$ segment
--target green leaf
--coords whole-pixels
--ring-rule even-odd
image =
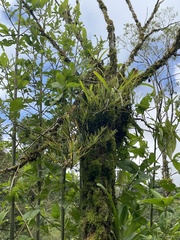
[[[56,80],[61,86],[61,88],[65,87],[66,83],[65,78],[65,76],[59,72],[57,72],[56,75]]]
[[[11,46],[15,43],[14,40],[2,39],[4,40],[0,41],[0,45],[3,46],[8,46],[6,47]]]
[[[69,82],[71,83],[67,83],[66,87],[69,88],[76,88],[80,87],[80,84],[75,82]]]
[[[4,211],[0,212],[0,223],[1,225],[4,221],[5,216],[7,215],[8,211]]]
[[[150,189],[150,191],[154,197],[158,199],[162,199],[164,197],[162,195],[153,189]]]
[[[124,225],[125,227],[128,218],[129,212],[128,211],[128,207],[125,205],[121,204],[118,208],[119,220],[119,225],[122,226],[122,230]]]
[[[180,161],[179,163],[180,157],[180,153],[176,153],[178,154],[175,154],[172,160],[173,165],[175,168],[179,173],[180,175]]]
[[[51,82],[51,86],[54,88],[61,89],[63,88],[62,85],[61,86],[59,82],[54,82],[52,84]]]
[[[166,207],[172,203],[173,199],[172,195],[171,197],[164,198],[166,197],[158,198],[153,198],[141,200],[142,202],[151,204],[161,207],[165,208]]]
[[[139,167],[135,162],[128,160],[124,160],[126,161],[119,161],[117,162],[117,166],[123,170],[127,171],[133,174],[137,173],[139,171]]]
[[[37,217],[37,214],[41,211],[38,209],[34,209],[36,210],[31,210],[26,213],[22,216],[22,219],[25,221],[29,221],[35,218],[36,215]]]
[[[70,214],[74,219],[76,222],[79,222],[80,218],[80,211],[76,208],[72,208],[70,212]]]
[[[132,147],[131,149],[130,147],[130,152],[135,154],[137,156],[144,157],[145,151],[146,150],[142,147],[143,148],[139,147]]]
[[[96,76],[103,84],[106,89],[109,90],[108,84],[107,83],[105,79],[96,71],[93,72]]]
[[[10,111],[13,112],[17,112],[25,107],[24,99],[22,98],[17,98],[15,99],[10,101]]]
[[[90,96],[89,98],[88,90],[84,85],[82,82],[83,81],[80,81],[80,85],[82,89],[83,90],[85,95],[86,95],[87,100],[90,101]]]
[[[22,81],[18,81],[18,89],[24,89],[22,88],[26,87],[26,85],[30,82],[27,80],[20,80]]]
[[[163,208],[165,207],[164,201],[163,203],[162,199],[151,198],[149,199],[145,199],[140,201],[142,202],[155,205]]]
[[[146,86],[152,88],[154,91],[154,89],[153,85],[146,83],[141,83],[141,86]]]
[[[5,52],[3,52],[0,57],[0,65],[4,67],[7,67],[9,62],[9,60]]]
[[[0,33],[7,34],[5,35],[9,34],[9,30],[6,25],[5,25],[1,23],[0,24]]]
[[[125,239],[132,239],[132,237],[138,228],[139,229],[141,226],[141,224],[136,221],[134,221],[129,225],[131,226],[128,226],[127,230],[126,230],[124,235]]]
[[[171,204],[173,200],[173,196],[169,196],[171,197],[165,197],[167,198],[163,197],[162,201],[164,202],[165,206],[167,206]]]
[[[58,203],[54,203],[52,206],[51,210],[51,214],[53,218],[58,219],[60,216],[60,209]]]
[[[144,113],[149,107],[152,100],[152,96],[149,94],[147,94],[140,102],[139,104],[136,104],[136,110],[138,114],[144,114]]]
[[[170,180],[172,179],[163,179],[158,182],[159,184],[164,190],[169,191],[175,191],[176,189],[176,185]]]
[[[87,38],[87,32],[85,28],[83,26],[82,31],[82,36],[84,42]]]

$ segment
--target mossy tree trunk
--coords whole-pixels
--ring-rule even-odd
[[[107,196],[100,187],[97,186],[97,183],[101,183],[115,200],[114,190],[115,180],[115,161],[114,157],[115,147],[116,144],[113,138],[106,142],[101,142],[94,146],[85,157],[81,159],[81,182],[82,186],[81,191],[81,200],[82,222],[82,239],[114,239],[112,235],[112,230],[114,233],[113,224],[113,213],[108,200]]]
[[[122,102],[122,98],[118,91],[116,92],[110,86],[112,81],[108,81],[106,87],[98,82],[96,76],[93,81],[98,83],[94,84],[93,88],[84,86],[85,93],[81,96],[78,102],[77,113],[75,114],[83,149],[86,149],[80,161],[81,188],[80,192],[81,196],[81,212],[82,218],[80,226],[81,226],[81,239],[85,240],[102,239],[106,240],[115,239],[114,235],[115,231],[113,221],[114,216],[113,209],[110,203],[108,196],[98,184],[101,184],[111,196],[111,197],[115,205],[115,170],[118,154],[116,150],[123,142],[124,136],[126,136],[127,128],[131,111],[128,100]]]

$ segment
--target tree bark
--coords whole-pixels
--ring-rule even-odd
[[[116,148],[116,144],[113,138],[108,141],[98,143],[97,145],[92,148],[88,154],[81,159],[81,182],[82,186],[81,191],[81,201],[82,223],[82,239],[95,240],[102,239],[106,240],[114,239],[111,232],[114,232],[113,225],[113,214],[111,206],[109,206],[109,201],[106,195],[101,188],[97,186],[97,183],[101,183],[111,195],[115,201],[115,193],[114,189],[115,183],[115,162],[114,155]]]

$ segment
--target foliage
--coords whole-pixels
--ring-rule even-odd
[[[161,2],[157,1],[154,12],[142,27],[136,16],[130,2],[126,1],[135,21],[135,25],[125,25],[125,34],[128,40],[123,48],[130,47],[130,57],[124,64],[118,64],[117,51],[113,21],[108,16],[106,7],[102,1],[97,1],[106,21],[109,47],[105,47],[107,41],[97,37],[94,44],[93,39],[88,39],[88,33],[82,21],[79,1],[73,6],[66,0],[60,2],[43,0],[37,1],[19,1],[15,7],[7,1],[0,1],[10,25],[0,23],[1,50],[0,59],[0,87],[7,97],[0,99],[1,132],[0,155],[2,165],[0,189],[0,238],[9,239],[8,233],[11,232],[10,239],[34,239],[38,240],[55,239],[116,239],[132,240],[141,239],[178,239],[180,234],[179,210],[179,188],[173,183],[169,168],[171,163],[180,174],[179,152],[177,152],[179,120],[179,103],[170,69],[170,59],[178,50],[177,40],[179,32],[178,24],[173,24],[175,15],[169,10],[157,13]],[[159,181],[156,175],[161,166],[159,159],[162,155],[163,177]],[[136,86],[145,89],[145,94],[137,100]],[[147,131],[153,139],[154,149],[150,148],[146,136]],[[161,27],[163,16],[168,12],[169,16]],[[175,30],[177,39],[171,39]],[[164,75],[163,70],[168,73],[163,83]],[[12,57],[8,52],[15,48]],[[167,47],[162,49],[162,43]]]

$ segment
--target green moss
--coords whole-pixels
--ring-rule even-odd
[[[111,195],[116,204],[114,187],[115,185],[115,170],[117,154],[117,148],[122,145],[125,136],[126,136],[128,124],[130,119],[130,115],[131,109],[129,105],[124,103],[121,98],[120,93],[115,91],[111,87],[109,91],[100,84],[96,84],[93,88],[86,89],[86,93],[79,101],[79,105],[77,109],[76,118],[84,147],[87,148],[86,143],[91,145],[90,149],[83,156],[80,162],[81,172],[81,202],[82,218],[81,222],[83,239],[85,239],[89,236],[93,236],[95,240],[101,239],[108,240],[115,240],[111,234],[113,230],[113,214],[112,210],[109,206],[109,201],[106,194],[97,185],[97,183],[101,183]],[[90,136],[96,138],[101,129],[105,129],[102,133],[98,140],[92,143],[86,141]]]

